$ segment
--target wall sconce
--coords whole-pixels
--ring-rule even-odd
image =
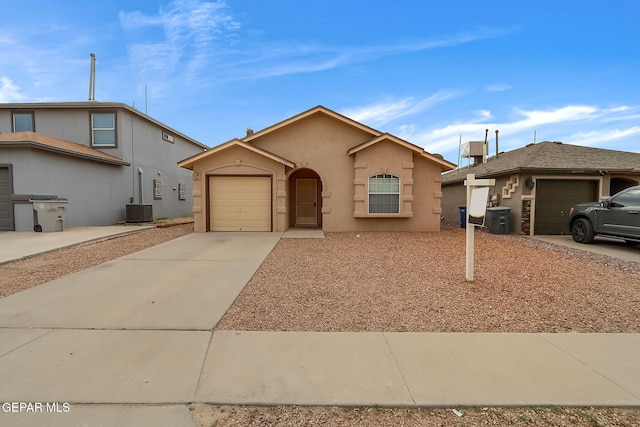
[[[530,190],[534,189],[535,183],[533,179],[532,176],[530,176],[526,179],[525,184],[525,186]]]

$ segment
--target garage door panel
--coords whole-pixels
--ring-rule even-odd
[[[598,181],[592,180],[568,180],[546,179],[540,179],[536,180],[535,219],[534,233],[537,235],[565,234],[569,233],[567,222],[569,217],[570,208],[575,204],[589,202],[598,200]]]
[[[271,178],[262,176],[257,177],[237,176],[211,176],[209,184],[210,231],[271,231]]]

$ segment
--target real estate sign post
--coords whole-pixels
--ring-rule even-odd
[[[468,174],[464,184],[467,188],[467,194],[466,237],[466,278],[467,282],[473,282],[474,278],[474,231],[476,225],[482,226],[484,223],[489,186],[495,186],[495,179],[475,179],[475,174]]]

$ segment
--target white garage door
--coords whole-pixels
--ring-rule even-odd
[[[209,197],[210,231],[271,231],[271,178],[260,176],[210,176],[209,181]]]

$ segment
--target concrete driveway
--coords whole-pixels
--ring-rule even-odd
[[[281,233],[194,233],[59,279],[0,300],[0,325],[4,327],[39,328],[112,329],[210,330],[216,325],[280,237]]]
[[[535,239],[593,253],[604,255],[623,260],[629,261],[640,262],[640,246],[627,245],[624,241],[597,236],[592,244],[581,244],[574,241],[571,235],[541,235],[532,237]]]
[[[47,233],[4,231],[0,232],[0,264],[10,262],[64,248],[138,232],[146,229],[153,228],[153,226],[131,225],[113,225],[111,226],[97,226],[75,227],[66,229],[62,232],[55,232]]]
[[[18,414],[0,410],[0,425],[32,425],[41,421],[49,425],[75,425],[73,420],[87,421],[87,410],[92,412],[90,425],[134,425],[114,422],[113,414],[104,417],[104,424],[96,421],[111,410],[100,406],[75,410],[81,404],[130,404],[150,403],[154,405],[136,408],[114,407],[119,414],[127,413],[127,420],[138,420],[137,425],[194,425],[185,403],[193,401],[201,369],[211,341],[213,329],[280,238],[282,233],[194,233],[1,299],[0,300],[0,402],[72,402],[74,410],[69,416],[55,417],[45,413]]]

